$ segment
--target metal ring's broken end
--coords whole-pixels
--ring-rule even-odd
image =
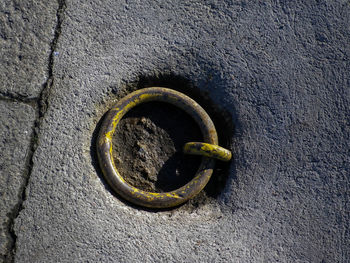
[[[232,157],[232,153],[228,150],[224,148],[217,145],[199,142],[190,142],[185,144],[183,149],[185,154],[199,155],[217,159],[223,161],[230,161]]]

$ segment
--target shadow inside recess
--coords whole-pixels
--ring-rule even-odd
[[[166,192],[179,188],[191,180],[195,174],[199,166],[201,158],[197,156],[186,155],[182,154],[182,146],[189,141],[202,141],[202,136],[197,125],[187,113],[169,104],[158,102],[153,102],[137,106],[126,114],[118,125],[113,140],[113,156],[120,172],[127,182],[136,187],[147,191]],[[129,93],[138,89],[155,86],[170,88],[184,93],[199,103],[207,112],[213,121],[217,130],[220,146],[230,149],[234,130],[233,122],[230,114],[214,105],[210,97],[194,86],[187,79],[173,75],[158,75],[154,77],[141,77],[135,85],[131,85],[120,91],[119,96],[124,93]],[[229,174],[230,162],[223,162],[217,161],[212,177],[202,192],[190,202],[192,207],[197,207],[209,198],[216,198],[224,188]],[[99,128],[104,118],[100,119],[94,131],[91,146],[92,162],[107,189],[115,195],[104,179],[98,164],[96,153],[96,142]],[[123,201],[134,207],[135,206],[124,200]],[[170,210],[168,209],[155,209],[158,210]]]
[[[128,183],[142,190],[152,192],[165,192],[172,191],[184,185],[192,180],[199,166],[201,158],[197,156],[183,154],[182,148],[186,142],[195,141],[202,141],[202,137],[199,128],[189,115],[180,109],[168,104],[159,102],[150,102],[138,106],[127,113],[119,123],[113,137],[113,157],[119,172]]]

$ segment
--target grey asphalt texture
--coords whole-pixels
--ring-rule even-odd
[[[1,152],[0,167],[0,262],[17,262],[350,262],[350,26],[350,2],[338,0],[298,1],[135,1],[90,0],[26,1],[5,0],[0,3],[0,78],[0,148]],[[230,147],[234,157],[229,166],[225,184],[215,196],[197,199],[177,208],[164,211],[141,209],[124,201],[107,186],[96,162],[94,143],[99,124],[105,113],[119,98],[132,90],[152,84],[171,86],[186,81],[189,94],[193,89],[208,97],[218,109],[231,115],[234,129],[225,131],[232,140]]]

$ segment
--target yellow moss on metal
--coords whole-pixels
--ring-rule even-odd
[[[198,142],[190,142],[185,144],[184,149],[184,153],[188,154],[199,155],[200,155],[217,159],[224,161],[230,161],[232,157],[232,153],[228,150],[220,146],[206,143]]]
[[[124,108],[120,110],[118,107],[113,109],[111,109],[117,111],[112,121],[112,129],[106,133],[104,137],[107,143],[108,142],[112,142],[112,137],[117,125],[126,112],[127,112],[132,108],[141,103],[151,99],[158,96],[157,94],[141,94],[141,95],[128,103]]]
[[[136,188],[128,184],[119,173],[114,163],[112,151],[112,137],[119,122],[128,111],[139,104],[151,101],[156,101],[160,98],[166,102],[172,103],[178,107],[183,108],[183,104],[190,108],[189,114],[192,115],[191,111],[195,112],[195,116],[200,116],[200,120],[206,128],[201,131],[204,133],[206,140],[215,144],[201,143],[198,147],[198,143],[189,143],[185,145],[185,153],[198,154],[204,156],[213,157],[218,159],[227,161],[231,159],[231,152],[223,148],[216,145],[217,141],[217,135],[212,122],[209,117],[201,107],[195,102],[181,93],[164,88],[156,87],[136,91],[122,99],[115,107],[110,110],[104,129],[99,138],[98,147],[105,147],[104,155],[101,158],[102,162],[107,162],[113,166],[113,171],[111,175],[104,172],[106,177],[110,177],[115,181],[115,175],[118,179],[117,184],[122,196],[134,203],[148,207],[157,208],[162,208],[175,206],[180,204],[197,194],[205,185],[212,172],[212,168],[203,170],[197,174],[193,180],[181,188],[171,192],[163,193],[147,192]],[[202,177],[205,175],[204,180]]]

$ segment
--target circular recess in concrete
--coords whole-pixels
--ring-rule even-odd
[[[101,168],[108,183],[117,193],[127,200],[135,204],[147,207],[156,208],[163,208],[172,207],[183,203],[195,196],[203,189],[208,182],[212,174],[215,163],[213,158],[208,158],[208,148],[203,153],[202,160],[195,176],[192,180],[180,188],[164,193],[148,192],[130,185],[118,171],[113,158],[112,139],[116,128],[119,122],[128,111],[141,103],[158,101],[169,103],[178,107],[190,114],[199,126],[205,142],[207,146],[213,146],[213,157],[217,157],[217,152],[218,138],[214,124],[209,116],[201,106],[189,97],[179,92],[170,89],[157,87],[153,87],[136,91],[128,95],[119,101],[108,112],[102,124],[97,145],[97,151]],[[147,154],[146,146],[139,143],[137,147],[143,158],[145,159]],[[185,146],[184,150],[191,154],[191,151],[187,151]],[[199,148],[196,154],[201,153]]]

